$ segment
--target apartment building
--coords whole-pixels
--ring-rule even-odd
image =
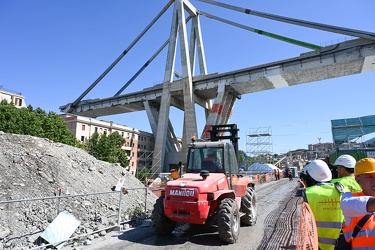
[[[330,152],[334,149],[334,144],[329,142],[325,143],[311,144],[308,144],[308,150],[313,154],[308,157],[311,159],[324,158],[328,156],[329,156]],[[314,156],[315,153],[315,158]]]
[[[154,147],[154,139],[153,134],[123,125],[117,124],[110,121],[96,120],[96,119],[68,114],[62,114],[60,115],[66,123],[68,128],[75,136],[79,141],[83,142],[90,138],[96,131],[99,135],[104,134],[108,135],[117,131],[125,140],[125,144],[121,147],[125,150],[128,157],[129,163],[128,169],[130,173],[135,174],[137,169],[141,169],[144,167],[151,167]]]
[[[13,103],[16,107],[21,108],[25,107],[26,109],[26,104],[24,100],[24,98],[21,93],[18,93],[14,91],[4,88],[0,85],[0,103],[2,100],[6,100],[9,103]]]

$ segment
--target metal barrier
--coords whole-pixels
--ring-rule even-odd
[[[299,226],[297,239],[296,250],[313,250],[318,249],[318,235],[314,216],[312,211],[308,203],[304,202],[303,202],[302,206],[301,211]]]
[[[17,242],[14,247],[20,248],[19,243],[24,247],[30,247],[32,244],[33,249],[39,249],[58,244],[63,242],[48,242],[51,244],[45,244],[35,247],[35,243],[48,224],[62,211],[66,210],[73,214],[85,214],[85,216],[77,217],[82,223],[75,232],[76,236],[70,238],[64,242],[66,243],[74,239],[81,238],[105,230],[113,229],[116,230],[121,230],[123,224],[128,223],[132,221],[130,217],[133,211],[123,211],[126,206],[126,200],[122,197],[129,192],[137,192],[137,190],[144,190],[144,200],[142,208],[137,206],[138,209],[143,209],[144,214],[147,215],[147,210],[148,192],[152,192],[147,187],[131,188],[127,189],[123,188],[122,191],[112,191],[82,194],[68,195],[63,195],[47,197],[9,200],[0,200],[0,205],[5,204],[6,210],[2,206],[3,211],[0,211],[4,215],[2,219],[8,227],[14,228],[22,226],[17,224],[21,210],[24,214],[34,212],[36,220],[31,223],[34,226],[28,229],[35,232],[28,232],[18,235],[11,234],[13,238],[8,240],[9,244]],[[99,217],[114,217],[112,226],[104,227],[106,223],[102,223],[103,227],[95,230],[83,228],[90,233],[77,234],[79,227],[84,227],[89,223],[97,222]],[[103,194],[109,196],[108,199],[117,203],[117,208],[110,204],[106,205],[107,209],[99,208],[104,205],[97,202]],[[91,214],[87,214],[87,206],[92,206],[91,210],[95,210],[97,213],[94,218]],[[91,205],[88,199],[90,196],[92,199]],[[39,228],[41,231],[34,231]],[[93,208],[98,206],[98,210]],[[30,239],[35,239],[35,241],[30,241]]]
[[[275,176],[273,173],[251,173],[251,174],[244,172],[240,173],[245,177],[249,178],[253,183],[257,184],[261,184],[272,181],[276,181]],[[281,172],[280,173],[280,178],[284,178],[284,174],[283,176]]]

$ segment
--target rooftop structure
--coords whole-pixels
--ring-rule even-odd
[[[2,87],[4,86],[0,85],[0,101],[5,100],[9,103],[13,103],[15,106],[19,108],[26,107],[26,102],[25,104],[24,98],[20,92],[18,92],[8,89]]]

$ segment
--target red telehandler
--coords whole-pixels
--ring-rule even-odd
[[[178,222],[194,224],[209,224],[217,226],[220,239],[226,243],[235,243],[238,238],[240,230],[240,224],[247,226],[253,226],[256,222],[256,202],[255,187],[249,178],[243,177],[239,172],[238,155],[238,130],[236,124],[229,124],[227,125],[212,125],[210,132],[210,140],[206,141],[192,139],[192,143],[188,145],[188,151],[186,171],[180,178],[167,182],[164,190],[154,205],[152,216],[153,226],[157,234],[171,234]],[[229,138],[230,142],[224,142],[224,140]]]

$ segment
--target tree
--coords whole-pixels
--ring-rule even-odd
[[[151,170],[146,167],[144,167],[140,170],[138,170],[136,175],[137,179],[138,179],[142,182],[146,182],[145,183],[149,181],[149,178],[151,174],[150,175]]]
[[[98,133],[94,133],[92,137],[87,142],[83,143],[79,142],[72,133],[68,130],[65,122],[59,115],[54,112],[50,112],[48,113],[40,108],[35,109],[30,105],[26,108],[17,108],[11,102],[10,104],[5,100],[0,101],[0,131],[9,133],[29,135],[43,138],[47,138],[55,142],[58,142],[81,148],[87,151],[97,159],[113,163],[120,163],[121,166],[126,167],[128,163],[126,152],[122,148],[122,146],[125,142],[125,140],[117,131],[108,136],[105,134],[100,137]]]
[[[239,151],[238,155],[239,153],[238,159],[239,157],[239,161],[240,167],[242,164],[244,169],[245,167],[245,171],[249,166],[251,166],[254,161],[253,162],[253,158],[248,156],[243,150],[239,150]]]
[[[104,134],[100,136],[98,133],[94,133],[91,138],[87,141],[89,154],[93,155],[95,158],[112,163],[120,163],[121,166],[126,167],[128,163],[126,152],[122,148],[126,140],[116,131],[108,136]]]
[[[8,104],[6,100],[2,100],[0,103],[0,131],[6,132],[9,133],[14,133],[19,134],[19,126],[17,123],[18,121],[21,122],[20,119],[17,118],[18,114],[17,108],[14,105]]]
[[[11,102],[10,104],[5,100],[0,101],[0,130],[7,133],[21,134],[34,136],[43,138],[47,138],[55,142],[59,142],[70,145],[75,145],[76,140],[73,134],[67,129],[66,124],[62,118],[54,112],[49,112],[48,114],[43,110],[38,107],[35,111],[30,104],[27,108],[17,108]]]
[[[44,132],[44,137],[48,138],[54,141],[57,141],[66,144],[70,145],[74,145],[76,140],[75,137],[71,136],[72,135],[71,131],[68,130],[65,122],[59,115],[54,112],[49,112],[45,117],[43,120],[43,125],[42,125],[44,129],[43,134]]]

